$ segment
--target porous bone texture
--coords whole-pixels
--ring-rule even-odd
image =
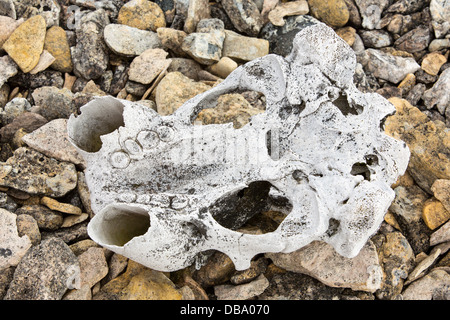
[[[356,62],[353,50],[326,25],[319,23],[302,30],[295,36],[292,53],[285,58],[271,54],[247,63],[234,71],[221,83],[210,90],[189,100],[171,115],[162,116],[145,106],[111,97],[101,97],[82,107],[80,115],[68,120],[68,135],[87,161],[85,174],[95,215],[87,227],[90,237],[104,247],[156,270],[173,271],[191,265],[203,251],[217,250],[227,254],[233,261],[237,270],[247,269],[256,254],[268,252],[292,252],[317,239],[329,243],[343,256],[354,257],[380,225],[394,195],[391,185],[406,169],[410,154],[406,144],[383,133],[384,119],[395,112],[394,106],[378,94],[359,92],[352,81]],[[264,94],[267,103],[265,112],[253,116],[244,127],[237,129],[231,124],[196,125],[195,120],[201,110],[214,107],[220,94],[253,89]],[[290,202],[290,212],[274,231],[262,234],[243,233],[236,230],[257,211],[262,211],[268,194],[278,194]]]

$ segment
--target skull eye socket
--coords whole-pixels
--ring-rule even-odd
[[[141,208],[124,205],[116,205],[103,209],[108,211],[105,214],[96,216],[92,221],[93,223],[93,228],[96,228],[95,240],[105,245],[123,246],[134,238],[142,235],[146,233],[150,227],[150,217],[148,213]]]

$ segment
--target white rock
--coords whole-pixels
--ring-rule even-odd
[[[17,74],[18,70],[17,65],[8,55],[4,55],[6,56],[0,57],[0,87],[11,77]]]
[[[395,195],[390,186],[406,171],[410,152],[404,143],[388,136],[379,127],[386,116],[395,112],[394,106],[378,94],[359,92],[352,81],[356,60],[354,52],[333,30],[322,23],[303,28],[296,36],[291,54],[286,57],[267,55],[237,68],[223,82],[187,101],[172,114],[163,116],[146,107],[130,101],[107,97],[99,98],[82,107],[80,116],[71,116],[68,122],[68,135],[87,162],[85,177],[90,190],[92,211],[96,214],[87,227],[90,237],[104,247],[155,270],[173,271],[192,265],[199,253],[213,249],[229,255],[237,270],[249,269],[251,259],[259,253],[276,252],[289,253],[319,239],[332,245],[339,254],[349,258],[355,257],[379,227]],[[219,96],[236,90],[261,92],[266,97],[266,111],[253,116],[247,125],[236,130],[232,124],[192,125],[200,110],[214,107]],[[257,235],[234,231],[254,214],[251,210],[225,210],[243,200],[246,206],[262,209],[272,188],[291,202],[292,209],[274,232]],[[242,199],[240,191],[247,188]]]
[[[32,245],[29,237],[25,235],[21,237],[18,234],[16,220],[17,215],[6,210],[0,208],[0,272],[4,269],[13,266],[17,266],[21,259]]]
[[[367,69],[372,72],[375,77],[392,82],[392,83],[396,84],[403,80],[407,74],[411,73],[415,73],[421,67],[413,58],[396,56],[374,49],[367,49],[366,52],[369,56],[368,60]]]
[[[125,25],[119,24],[108,24],[104,30],[104,39],[106,44],[113,52],[117,54],[131,57],[140,55],[148,49],[162,48],[157,33],[151,31],[143,30]]]
[[[436,38],[443,38],[447,34],[450,29],[450,2],[443,0],[431,0],[430,5],[430,11],[432,18],[432,24],[435,34]]]

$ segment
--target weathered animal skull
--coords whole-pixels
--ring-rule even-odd
[[[228,255],[233,261],[237,270],[247,269],[256,254],[268,252],[292,252],[317,239],[331,243],[337,252],[346,257],[354,257],[381,223],[394,195],[391,185],[406,169],[410,153],[405,144],[384,134],[382,126],[385,118],[395,112],[394,106],[378,94],[359,92],[352,82],[356,61],[353,50],[327,26],[321,23],[303,29],[296,35],[291,54],[285,58],[270,54],[239,67],[220,84],[188,101],[171,115],[161,116],[149,108],[133,102],[107,97],[97,98],[81,108],[81,114],[68,120],[68,135],[87,161],[85,174],[95,215],[88,227],[89,236],[102,246],[156,270],[173,271],[191,265],[199,253],[210,250],[218,250]],[[213,107],[219,96],[237,90],[254,90],[264,94],[267,102],[266,111],[253,117],[243,128],[235,129],[232,124],[193,125],[194,120],[202,109]],[[268,193],[272,188],[289,200],[292,209],[275,231],[257,235],[235,231],[257,211],[262,209]],[[235,211],[242,196],[252,203]]]

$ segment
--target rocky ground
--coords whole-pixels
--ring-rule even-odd
[[[7,300],[26,299],[187,299],[280,299],[303,300],[333,299],[394,300],[450,300],[450,64],[448,60],[450,44],[450,2],[441,0],[310,0],[306,1],[260,0],[130,0],[0,0],[0,104],[1,108],[0,155],[0,298]],[[296,32],[318,20],[330,25],[356,52],[358,64],[354,80],[361,92],[378,92],[396,105],[397,113],[386,120],[385,132],[405,141],[410,148],[411,158],[407,173],[393,186],[396,196],[379,230],[354,259],[338,256],[329,245],[318,241],[290,254],[268,254],[256,256],[248,270],[238,272],[229,258],[220,252],[213,253],[204,266],[197,271],[193,267],[170,273],[154,271],[100,247],[87,236],[86,227],[92,215],[83,173],[84,161],[67,140],[66,128],[67,118],[95,96],[110,95],[139,102],[163,115],[171,114],[185,101],[217,84],[239,65],[269,53],[288,55]],[[232,121],[237,127],[245,124],[249,117],[265,110],[264,97],[255,91],[221,96],[217,110],[204,111],[199,120],[205,123]],[[264,233],[280,223],[278,212],[268,211],[247,226]]]

